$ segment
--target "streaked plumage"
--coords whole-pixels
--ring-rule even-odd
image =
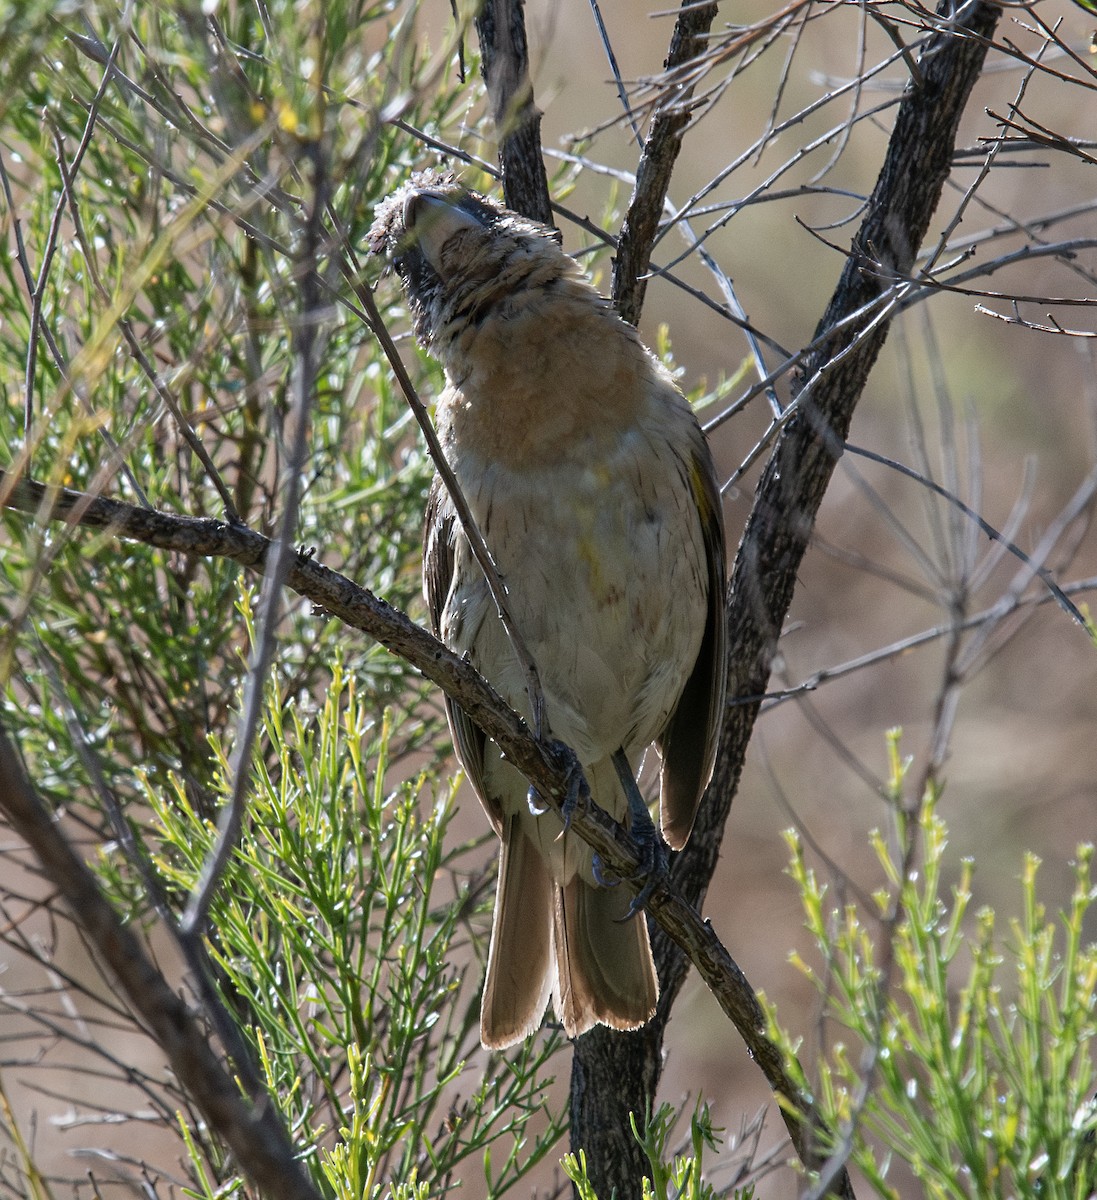
[[[418,180],[383,203],[370,235],[371,249],[388,251],[405,284],[419,340],[444,365],[448,386],[438,400],[436,420],[442,445],[506,586],[508,607],[539,669],[550,733],[576,750],[597,803],[627,823],[629,809],[610,757],[622,747],[635,771],[653,741],[662,752],[660,825],[671,848],[684,845],[712,768],[724,696],[724,541],[719,496],[709,452],[694,415],[667,373],[545,229],[450,181]],[[527,802],[527,783],[456,705],[446,703],[457,753],[501,841],[499,884],[482,1010],[482,1041],[503,1047],[536,1030],[549,1000],[572,1037],[598,1023],[636,1029],[654,1013],[657,985],[644,919],[628,920],[629,890],[597,885],[590,850],[550,812],[535,816]],[[428,504],[424,559],[425,592],[436,632],[453,650],[464,654],[516,709],[529,715],[524,678],[446,493],[436,479]]]

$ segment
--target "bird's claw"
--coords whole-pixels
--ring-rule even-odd
[[[589,787],[577,758],[571,750],[560,743],[561,748],[566,751],[568,757],[567,774],[567,784],[564,799],[561,805],[564,832],[568,831],[573,816],[578,807],[581,798],[590,799]]]
[[[665,844],[653,825],[635,832],[634,839],[641,860],[639,868],[632,874],[626,877],[634,882],[645,880],[636,895],[631,899],[627,913],[619,919],[622,923],[629,920],[644,908],[668,868]],[[592,860],[592,873],[595,881],[600,887],[611,888],[618,886],[623,878],[607,873],[607,869],[600,855],[594,853]]]
[[[589,787],[581,767],[573,752],[564,743],[556,742],[554,747],[564,759],[566,778],[565,794],[560,806],[560,813],[563,823],[563,833],[568,831],[572,817],[577,809],[581,798],[590,799]],[[537,789],[532,784],[527,791],[527,805],[532,816],[540,818],[551,806]]]
[[[641,794],[631,767],[623,750],[619,749],[613,756],[613,762],[628,802],[631,834],[639,852],[641,866],[632,878],[646,880],[631,901],[628,911],[621,921],[628,921],[644,908],[667,871],[667,851],[661,835],[655,826]]]
[[[633,837],[641,856],[641,868],[633,875],[634,880],[645,879],[636,894],[631,900],[627,913],[620,919],[621,923],[627,922],[644,909],[656,889],[665,877],[668,866],[666,846],[654,825],[649,822],[647,828],[633,831]]]
[[[622,882],[620,878],[613,876],[607,876],[605,872],[605,868],[600,855],[595,852],[592,857],[592,872],[595,882],[600,886],[604,888],[611,888],[616,887]],[[630,911],[629,916],[632,915]]]

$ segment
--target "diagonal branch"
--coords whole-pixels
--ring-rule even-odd
[[[272,1200],[321,1200],[301,1164],[273,1102],[249,1104],[209,1043],[184,1002],[152,962],[134,932],[126,926],[101,891],[92,872],[70,846],[59,825],[35,793],[21,761],[6,731],[0,726],[0,810],[35,853],[52,883],[58,888],[128,999],[166,1054],[171,1068],[212,1129],[222,1137],[259,1193]]]
[[[673,104],[664,103],[654,116],[636,174],[636,183],[620,235],[615,262],[612,300],[621,317],[633,325],[638,324],[646,290],[650,257],[674,168],[691,115],[690,103],[695,83],[688,82],[674,95]],[[672,36],[664,69],[669,71],[697,57],[707,46],[706,37],[717,12],[717,4],[684,0]]]
[[[402,613],[343,576],[317,563],[307,551],[293,555],[284,582],[315,605],[381,642],[446,690],[556,809],[579,792],[569,827],[596,850],[608,870],[638,888],[646,882],[644,857],[624,829],[592,802],[573,753],[558,743],[535,738],[523,720],[511,710],[472,667]],[[820,1125],[810,1098],[798,1084],[799,1070],[768,1037],[766,1019],[753,988],[707,921],[671,887],[666,870],[652,879],[653,889],[646,907],[652,918],[692,961],[745,1042],[778,1098],[796,1148],[806,1156]],[[35,514],[40,518],[107,529],[117,536],[192,555],[225,557],[264,574],[275,564],[272,540],[245,527],[140,508],[114,500],[41,485],[0,471],[0,505]],[[10,809],[0,788],[0,812]]]
[[[866,334],[849,315],[868,310],[894,276],[910,273],[948,176],[957,128],[984,60],[1001,9],[977,0],[967,3],[946,27],[929,38],[920,56],[921,84],[909,87],[900,106],[882,169],[835,291],[816,331],[817,343],[801,370],[797,412],[785,428],[762,476],[733,571],[729,600],[729,621],[735,632],[729,670],[729,695],[760,697],[765,692],[779,633],[792,599],[797,573],[820,506],[868,376],[890,329],[890,319],[878,320]],[[714,779],[702,818],[704,823],[683,854],[680,879],[694,878],[686,892],[699,899],[707,886],[760,702],[756,701],[729,709]]]
[[[307,215],[302,223],[298,266],[301,271],[299,320],[293,336],[292,403],[287,424],[287,450],[281,487],[283,499],[276,537],[272,545],[270,568],[261,593],[255,643],[251,654],[243,697],[243,710],[231,756],[232,788],[219,817],[217,839],[189,901],[179,932],[188,943],[203,936],[209,911],[220,878],[239,840],[248,798],[252,759],[268,676],[275,657],[282,584],[292,558],[291,546],[297,527],[302,489],[302,477],[309,447],[310,415],[314,399],[323,297],[319,274],[319,259],[328,180],[320,144],[314,141],[303,148],[311,167],[312,190]]]

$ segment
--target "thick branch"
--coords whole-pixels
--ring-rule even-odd
[[[675,874],[692,900],[702,898],[718,855],[721,834],[738,780],[781,628],[790,607],[798,571],[826,489],[869,373],[889,332],[890,320],[880,320],[866,333],[863,322],[849,320],[885,292],[893,276],[910,273],[948,176],[958,125],[982,66],[1001,9],[979,0],[953,15],[947,0],[941,15],[951,18],[946,28],[930,37],[920,57],[921,84],[910,85],[899,108],[884,164],[840,279],[816,332],[819,342],[800,375],[799,410],[788,423],[761,478],[733,570],[729,599],[729,623],[734,632],[729,667],[729,695],[756,698],[729,708],[714,778],[697,826]]]
[[[634,190],[620,235],[615,259],[612,298],[621,317],[635,326],[639,321],[646,290],[650,256],[674,167],[691,114],[690,103],[695,85],[690,82],[660,107],[653,118],[638,167]],[[717,13],[717,4],[685,0],[676,22],[664,67],[668,72],[701,54],[707,46],[706,36]]]
[[[472,717],[506,748],[513,749],[529,739],[527,727],[484,682],[475,670],[402,612],[311,557],[311,551],[298,550],[293,556],[284,583],[293,591],[381,643],[459,700]],[[137,507],[123,502],[19,479],[0,469],[0,506],[35,514],[41,520],[57,520],[111,531],[114,535],[173,552],[204,557],[222,557],[265,575],[272,540],[242,525],[229,525],[217,519],[198,518]],[[522,771],[551,770],[546,759],[518,751],[515,761]]]
[[[475,22],[481,49],[482,69],[496,131],[505,202],[509,208],[549,226],[554,225],[540,139],[541,113],[534,101],[529,71],[528,50],[522,0],[485,0]]]
[[[580,770],[573,754],[560,744],[535,739],[521,718],[508,707],[473,668],[403,614],[344,577],[314,561],[307,552],[298,551],[286,577],[287,587],[382,643],[446,690],[548,800],[559,808]],[[63,489],[52,489],[0,473],[0,504],[51,519],[109,529],[116,535],[180,553],[225,557],[263,573],[266,569],[271,540],[244,527],[227,525],[219,521],[172,515]],[[807,1151],[817,1120],[806,1097],[801,1093],[778,1048],[766,1037],[764,1016],[752,988],[707,921],[670,889],[666,873],[656,882],[646,908],[654,920],[690,958],[745,1041],[773,1089],[792,1103],[787,1120],[796,1146]],[[626,831],[593,803],[584,785],[571,818],[571,828],[596,850],[608,870],[637,884],[643,883],[644,860]]]
[[[729,696],[746,701],[729,705],[714,776],[688,844],[672,865],[673,884],[692,906],[700,908],[717,863],[725,827],[781,629],[791,604],[797,574],[820,506],[870,370],[888,333],[889,321],[881,320],[867,333],[864,321],[849,320],[886,289],[892,272],[903,274],[911,270],[948,176],[957,129],[1001,11],[991,3],[968,3],[958,11],[946,0],[939,9],[943,28],[928,38],[920,58],[922,80],[905,94],[866,216],[818,330],[826,336],[803,368],[798,412],[789,421],[762,476],[734,566],[729,593]],[[594,1181],[601,1195],[636,1191],[645,1163],[629,1145],[628,1112],[650,1104],[660,1076],[665,1023],[690,965],[678,945],[659,928],[652,932],[662,994],[656,1019],[635,1034],[619,1036],[600,1028],[578,1042],[572,1081],[573,1146],[584,1146],[589,1162],[612,1165]],[[839,1194],[849,1190],[848,1177],[838,1174],[831,1190]],[[820,1154],[808,1146],[806,1161],[819,1164]]]

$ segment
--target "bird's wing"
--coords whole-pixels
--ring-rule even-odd
[[[711,777],[723,715],[726,686],[726,565],[722,511],[719,490],[710,459],[695,452],[691,457],[688,476],[701,525],[708,577],[708,599],[706,624],[698,656],[667,727],[658,742],[661,759],[661,828],[669,847],[681,850],[692,828],[700,798]]]
[[[445,487],[440,478],[436,476],[430,490],[425,513],[423,577],[425,594],[435,636],[441,636],[442,615],[452,586],[455,568],[457,542],[463,535]],[[490,797],[484,783],[484,768],[486,737],[461,706],[445,695],[445,707],[455,748],[461,764],[497,831],[501,830],[503,816],[500,802]]]

